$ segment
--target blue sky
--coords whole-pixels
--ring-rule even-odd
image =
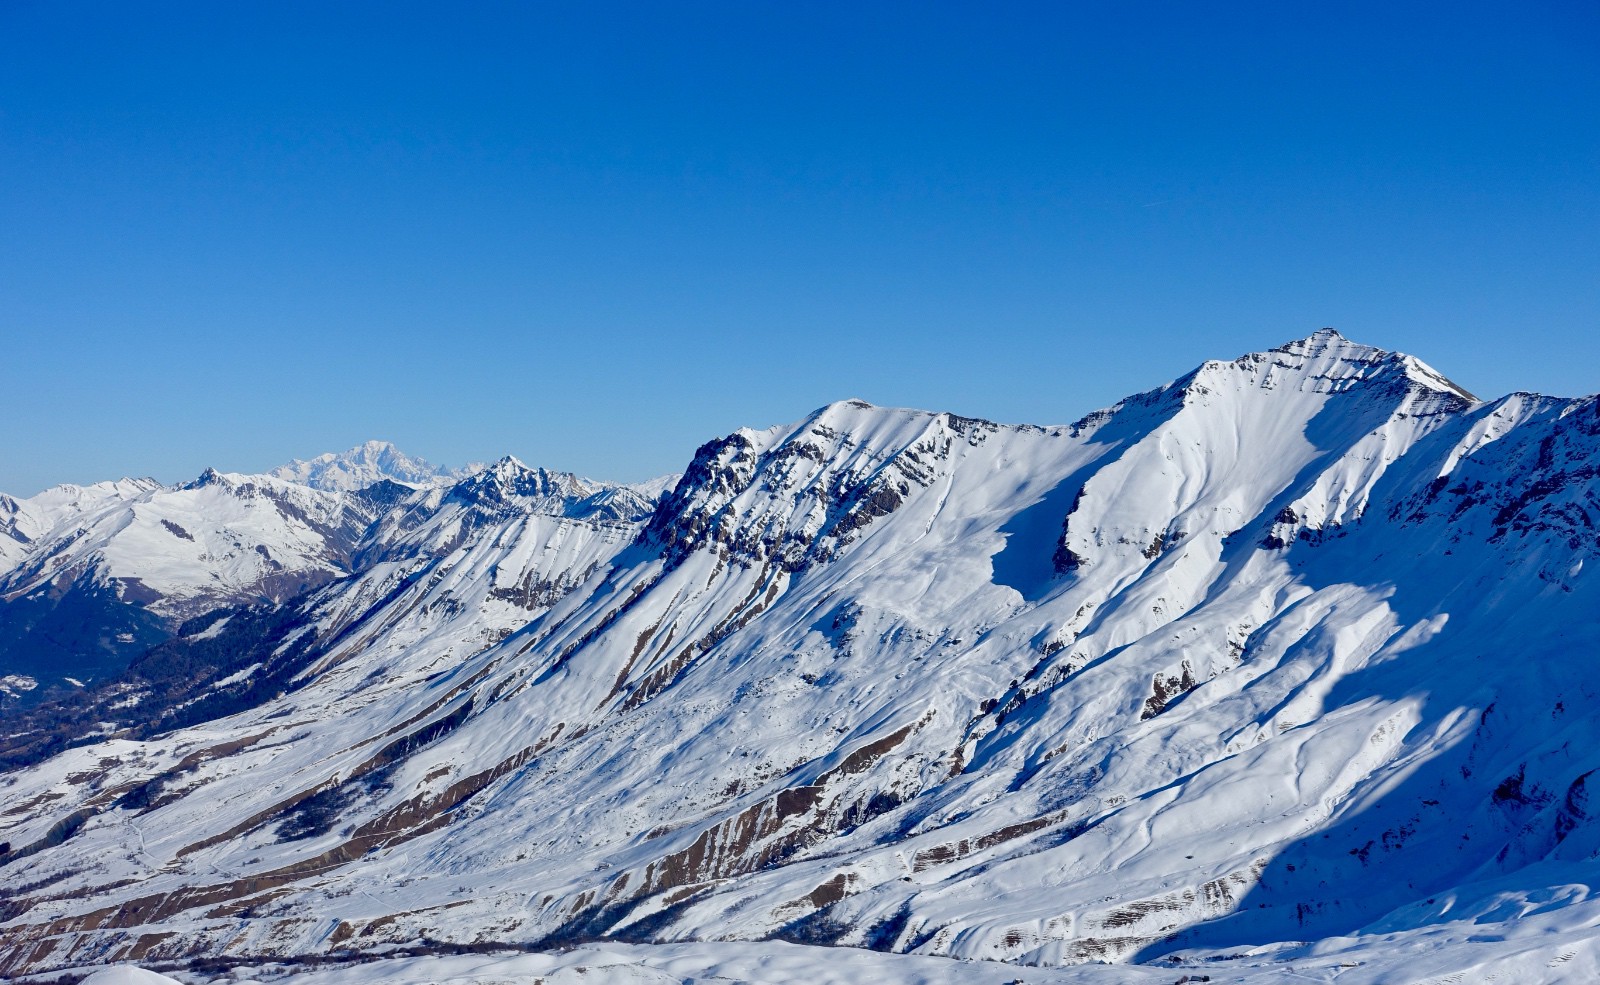
[[[376,437],[447,464],[513,453],[528,461],[624,481],[681,468],[698,443],[742,425],[770,426],[845,396],[1017,422],[1060,423],[1191,369],[1333,325],[1357,340],[1415,353],[1482,396],[1524,388],[1571,395],[1600,390],[1600,11],[1594,4],[697,4],[127,4],[4,1],[0,18],[0,489],[27,495],[48,484],[138,474],[181,480],[209,466],[249,471]]]

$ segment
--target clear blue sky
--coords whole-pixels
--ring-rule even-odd
[[[528,461],[626,481],[681,468],[698,443],[742,425],[770,426],[844,396],[1019,422],[1059,423],[1180,374],[1207,357],[1229,358],[1331,325],[1357,340],[1416,353],[1482,396],[1523,388],[1572,395],[1600,390],[1600,10],[1594,2],[1477,4],[891,3],[94,3],[0,0],[0,488],[15,493],[130,473],[178,481],[209,466],[250,471],[377,437],[446,464],[513,453]]]

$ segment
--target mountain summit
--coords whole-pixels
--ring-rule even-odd
[[[378,488],[347,572],[280,602],[217,606],[139,659],[140,673],[90,696],[67,741],[45,749],[37,717],[0,737],[9,812],[0,817],[0,877],[16,889],[0,911],[0,975],[62,970],[87,958],[266,961],[354,953],[635,946],[677,955],[807,945],[959,959],[1027,966],[1086,966],[1057,982],[1343,980],[1575,980],[1600,967],[1600,813],[1588,788],[1600,766],[1600,621],[1600,397],[1477,399],[1419,361],[1323,331],[1275,349],[1214,363],[1065,426],[1020,426],[845,400],[778,428],[738,430],[703,444],[671,489],[603,489],[507,460],[447,488]],[[228,518],[265,487],[237,481],[174,502],[215,522],[175,522],[226,557]],[[51,591],[48,551],[24,562],[32,593]]]
[[[267,475],[326,491],[347,491],[367,487],[385,479],[415,486],[445,485],[468,474],[470,469],[452,469],[434,465],[423,459],[405,455],[390,442],[371,440],[340,453],[324,453],[308,461],[296,460],[270,470]]]

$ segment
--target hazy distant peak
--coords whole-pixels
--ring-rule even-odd
[[[267,475],[327,491],[359,489],[385,479],[416,486],[430,486],[448,483],[458,477],[462,472],[433,464],[421,458],[406,455],[389,441],[370,440],[339,453],[325,453],[309,460],[297,460],[270,470]]]

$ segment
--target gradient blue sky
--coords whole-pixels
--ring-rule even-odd
[[[769,426],[846,396],[1018,422],[1060,423],[1191,369],[1333,325],[1354,339],[1415,353],[1482,396],[1526,388],[1571,395],[1600,390],[1600,9],[1594,2],[1493,4],[891,3],[564,4],[0,3],[0,489],[27,495],[48,484],[144,473],[174,482],[208,467],[249,471],[377,437],[447,464],[513,453],[528,461],[624,481],[681,468],[698,443],[742,425]]]

